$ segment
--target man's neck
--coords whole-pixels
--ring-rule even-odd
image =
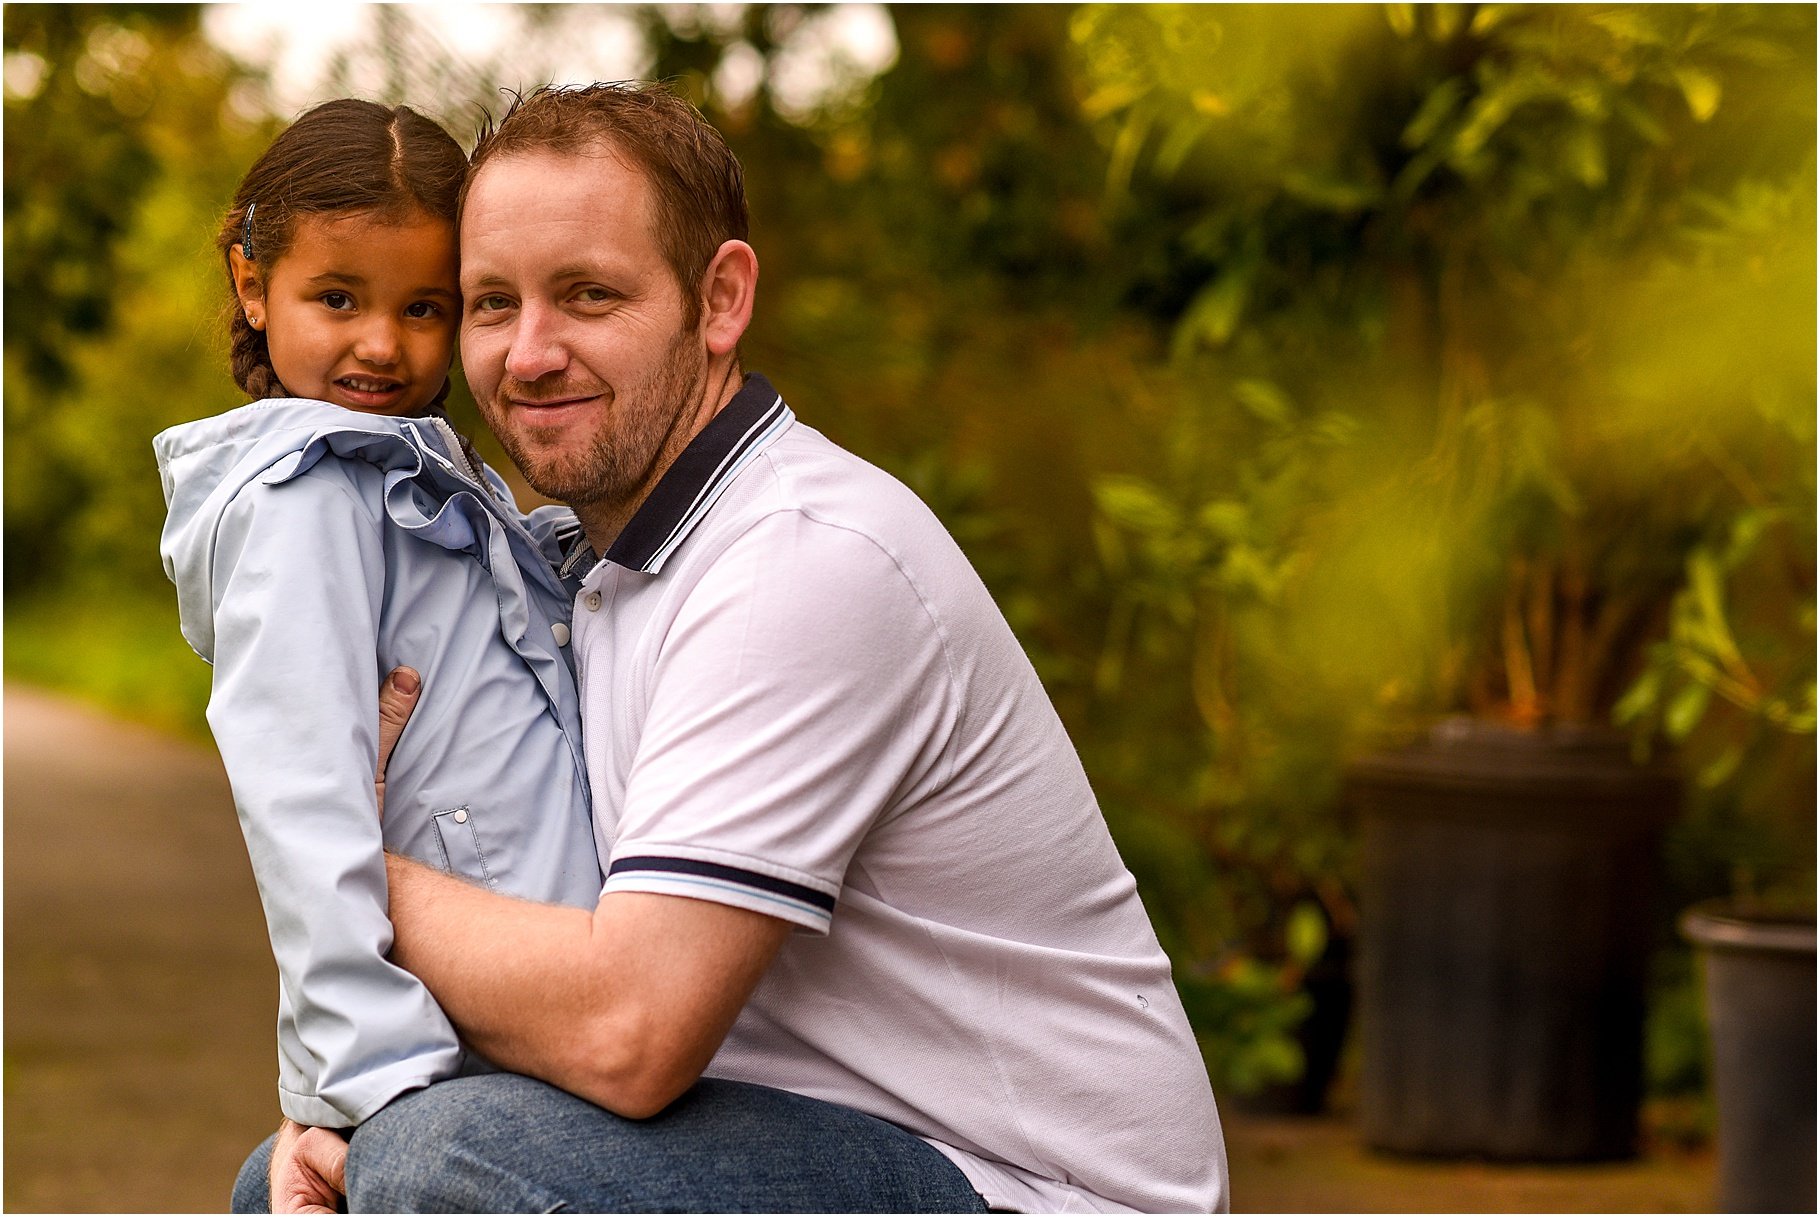
[[[717,367],[711,362],[692,415],[683,417],[672,431],[644,480],[632,494],[620,498],[573,505],[576,515],[596,555],[605,555],[677,459],[693,440],[737,394],[745,378],[737,358]]]

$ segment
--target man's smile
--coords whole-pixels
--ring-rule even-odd
[[[554,398],[507,398],[508,404],[514,407],[530,410],[551,410],[574,406],[602,399],[603,393],[573,395]]]

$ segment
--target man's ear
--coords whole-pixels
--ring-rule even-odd
[[[706,271],[701,282],[702,330],[705,345],[712,356],[724,356],[734,351],[749,324],[755,302],[758,267],[755,251],[744,241],[730,240],[722,243]]]
[[[227,254],[228,264],[233,287],[241,308],[248,312],[249,318],[260,315],[264,301],[264,290],[263,277],[258,267],[244,256],[241,245],[237,243],[229,247]]]

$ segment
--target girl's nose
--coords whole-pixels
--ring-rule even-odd
[[[389,366],[399,360],[402,348],[398,327],[390,318],[379,317],[374,319],[360,331],[355,344],[354,355],[362,362],[376,366]]]

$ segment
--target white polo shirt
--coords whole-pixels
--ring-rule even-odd
[[[769,914],[797,925],[705,1073],[828,1099],[903,1126],[950,1157],[992,1207],[1028,1211],[1219,1211],[1227,1206],[1226,1158],[1215,1103],[1165,957],[1105,825],[1077,756],[1037,676],[976,573],[933,514],[903,485],[798,422],[763,377],[755,376],[695,439],[583,584],[574,619],[586,747],[605,888],[702,898]]]

